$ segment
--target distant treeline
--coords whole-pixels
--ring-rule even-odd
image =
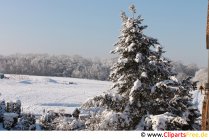
[[[41,54],[14,54],[16,55],[4,56],[0,56],[0,72],[2,72],[8,74],[25,74],[30,75],[51,76],[57,76],[66,77],[83,78],[92,79],[103,80],[107,80],[110,70],[111,61],[107,60],[94,59],[94,60],[84,58],[80,56],[55,55]]]
[[[179,61],[177,62],[172,62],[172,64],[174,68],[177,73],[177,78],[178,80],[182,80],[188,77],[188,76],[193,77],[195,76],[195,74],[199,69],[199,68],[196,64],[192,64],[186,65]]]
[[[77,56],[59,55],[37,54],[14,54],[16,55],[4,56],[0,56],[0,72],[2,72],[8,74],[25,74],[29,75],[50,76],[72,77],[77,78],[95,79],[100,80],[108,80],[108,77],[110,72],[110,68],[116,60],[117,59],[108,59],[104,60],[98,59],[89,59],[76,55]],[[173,65],[176,70],[177,74],[178,73],[177,77],[180,81],[188,76],[194,76],[196,72],[196,71],[200,69],[195,64],[185,65],[180,62],[173,62]]]

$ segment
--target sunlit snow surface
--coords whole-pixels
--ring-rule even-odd
[[[193,98],[193,102],[194,106],[198,108],[200,111],[201,114],[202,112],[202,108],[204,97],[204,96],[200,91],[196,90],[197,91],[192,91],[191,93]]]
[[[33,76],[25,75],[6,75],[10,79],[0,79],[0,92],[1,94],[0,99],[4,99],[6,101],[12,101],[21,100],[24,113],[25,112],[31,112],[37,114],[42,114],[43,110],[53,110],[58,111],[63,110],[66,112],[71,112],[77,107],[78,107],[87,100],[87,99],[103,93],[106,90],[110,89],[112,82],[92,80],[71,78],[57,77]]]
[[[1,94],[0,99],[4,99],[6,101],[12,101],[21,100],[23,108],[23,111],[27,112],[31,112],[37,114],[41,114],[45,108],[45,110],[57,110],[55,111],[64,110],[67,112],[71,112],[77,107],[78,107],[88,99],[100,94],[101,94],[111,88],[112,82],[92,80],[82,79],[71,78],[57,77],[33,76],[25,75],[6,75],[10,79],[0,79],[0,92]],[[193,102],[196,107],[201,111],[202,107],[203,95],[198,91],[193,91]]]

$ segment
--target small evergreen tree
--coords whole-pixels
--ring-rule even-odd
[[[115,44],[116,48],[111,52],[119,54],[118,62],[113,65],[110,77],[114,84],[112,88],[116,89],[116,93],[108,93],[94,98],[86,102],[82,107],[83,110],[89,110],[91,114],[91,118],[86,121],[86,128],[90,130],[132,130],[140,127],[141,130],[194,130],[199,128],[198,123],[195,123],[198,116],[198,111],[192,107],[191,98],[189,92],[192,87],[190,80],[190,78],[184,80],[180,83],[175,77],[176,73],[175,73],[169,60],[168,60],[161,55],[165,52],[156,39],[146,36],[143,32],[147,26],[141,25],[143,20],[141,16],[135,17],[136,10],[134,5],[129,7],[133,15],[130,19],[123,11],[121,15],[122,23],[121,35],[119,37],[119,41]],[[153,119],[154,115],[159,117],[160,114],[161,119],[164,117],[163,121],[164,127],[156,128],[158,125],[152,126],[157,123]],[[158,122],[160,125],[162,122]]]

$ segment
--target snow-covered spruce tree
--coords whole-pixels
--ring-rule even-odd
[[[81,111],[88,111],[91,117],[86,120],[86,128],[89,130],[132,130],[136,129],[143,130],[194,130],[199,128],[198,123],[195,123],[199,113],[196,109],[192,107],[191,98],[189,92],[192,87],[192,85],[189,78],[179,82],[175,77],[175,73],[169,60],[168,60],[161,55],[165,52],[156,39],[144,35],[143,31],[148,26],[141,25],[143,20],[140,16],[135,17],[136,10],[134,4],[129,8],[133,15],[130,19],[123,11],[121,15],[122,21],[122,25],[121,34],[117,43],[115,44],[116,48],[111,52],[119,54],[118,62],[113,65],[110,77],[114,84],[113,87],[117,91],[110,93],[105,93],[104,95],[98,96],[88,101],[82,106]]]

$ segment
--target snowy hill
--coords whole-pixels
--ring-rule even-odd
[[[0,92],[1,94],[0,99],[4,99],[7,101],[12,101],[21,100],[23,108],[23,111],[27,112],[31,112],[37,114],[41,114],[45,108],[45,110],[51,110],[71,112],[77,107],[78,107],[88,99],[101,93],[109,89],[110,89],[111,83],[112,82],[102,81],[82,79],[71,78],[57,77],[31,76],[27,75],[6,75],[10,79],[4,79],[0,80]]]

